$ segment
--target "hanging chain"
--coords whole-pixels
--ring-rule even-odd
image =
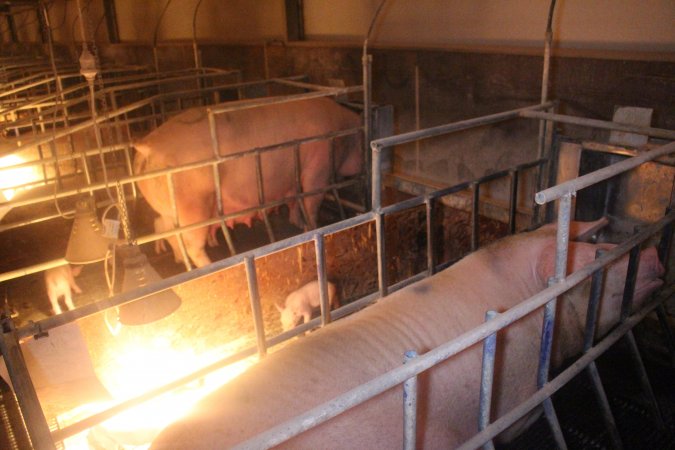
[[[124,191],[124,189],[119,180],[117,180],[116,185],[117,185],[118,203],[120,214],[120,218],[122,222],[123,231],[125,235],[128,245],[137,245],[136,240],[132,234],[130,225],[129,218]]]

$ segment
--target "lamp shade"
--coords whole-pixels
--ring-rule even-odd
[[[172,290],[169,289],[120,306],[119,311],[119,322],[125,325],[141,325],[156,321],[174,312],[181,304],[181,300]],[[146,257],[135,244],[119,248],[122,254],[124,270],[122,290],[124,292],[158,282],[161,278],[148,262]]]
[[[86,264],[100,261],[104,259],[112,240],[104,236],[103,232],[103,228],[96,216],[94,205],[94,198],[87,196],[77,201],[74,221],[66,251],[65,258],[70,264]]]

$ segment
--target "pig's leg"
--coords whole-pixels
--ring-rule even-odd
[[[72,295],[69,288],[64,293],[64,301],[68,310],[75,309],[75,307],[72,300]]]
[[[75,292],[79,294],[83,293],[82,292],[81,288],[78,286],[74,279],[71,278],[71,280],[69,282],[71,289]]]
[[[207,241],[208,232],[208,228],[202,228],[182,233],[187,254],[195,265],[199,268],[212,263],[205,250],[205,245]]]
[[[56,315],[61,314],[62,311],[59,304],[58,298],[57,294],[56,296],[53,292],[50,292],[48,296],[53,310]]]
[[[304,192],[308,192],[324,188],[328,185],[332,168],[329,167],[329,145],[325,142],[315,142],[317,143],[307,144],[304,147],[305,154],[309,156],[303,161],[302,174],[302,188]],[[323,194],[314,195],[305,198],[304,203],[308,218],[306,229],[315,229],[317,225],[318,210],[324,198]]]

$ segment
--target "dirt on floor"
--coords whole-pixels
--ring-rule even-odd
[[[140,326],[123,326],[118,323],[117,310],[113,309],[79,320],[95,372],[104,387],[112,392],[123,387],[118,372],[131,364],[128,355],[144,349],[158,355],[165,349],[196,356],[221,357],[256,345],[256,335],[248,289],[247,275],[243,263],[178,286],[172,290],[180,297],[182,304],[173,314],[155,322]],[[327,277],[337,286],[337,297],[343,305],[376,291],[378,287],[375,223],[367,223],[326,236],[324,245]],[[277,305],[283,303],[287,295],[316,277],[316,256],[313,242],[255,259],[255,264],[265,335],[268,339],[282,332]],[[424,206],[385,217],[385,227],[388,280],[391,285],[427,269],[427,244]],[[0,271],[10,270],[9,261],[21,267],[44,260],[57,258],[64,253],[71,222],[58,219],[14,230],[1,251],[10,256],[0,263]],[[14,321],[19,325],[44,318],[51,313],[41,272],[3,283],[2,288],[10,306],[19,314]],[[469,251],[470,213],[441,206],[433,228],[438,243],[437,262],[454,260]],[[108,297],[102,262],[85,266],[76,280],[84,292],[73,297],[77,307]],[[232,232],[239,252],[267,244],[267,235],[261,221],[249,228],[239,224]],[[160,276],[167,277],[183,272],[185,266],[174,262],[172,253],[154,254],[154,245],[148,244],[141,248]],[[151,231],[152,216],[142,202],[129,209],[139,236]],[[481,245],[506,234],[506,225],[482,218],[480,222]],[[301,232],[289,224],[283,212],[271,216],[272,227],[278,239]],[[221,246],[207,250],[214,261],[229,256],[223,237],[219,236]],[[321,209],[320,222],[324,224],[336,221],[335,212],[327,205]],[[121,266],[118,260],[117,286],[121,277]],[[184,367],[186,373],[194,368]]]

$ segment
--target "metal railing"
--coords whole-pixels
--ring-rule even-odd
[[[255,310],[261,308],[257,291],[256,259],[274,252],[310,242],[315,243],[323,323],[345,315],[374,301],[388,293],[420,279],[419,274],[392,286],[387,286],[385,259],[386,251],[382,224],[384,215],[422,204],[429,205],[432,199],[452,192],[460,187],[451,187],[393,205],[382,207],[375,189],[380,187],[381,177],[375,170],[379,149],[400,143],[395,137],[373,141],[373,204],[377,206],[373,211],[309,232],[261,247],[161,281],[155,284],[118,295],[3,333],[3,352],[15,378],[27,373],[18,345],[20,339],[35,335],[106,309],[124,304],[243,263],[247,267],[249,294]],[[569,236],[565,239],[565,230],[569,231],[569,215],[564,214],[565,202],[561,202],[558,231],[558,252],[555,282],[546,289],[481,325],[422,355],[412,357],[403,365],[368,382],[285,423],[271,429],[241,444],[240,448],[264,448],[278,444],[390,388],[403,383],[444,360],[485,339],[519,319],[548,304],[553,300],[630,251],[634,262],[638,255],[633,249],[663,228],[661,248],[669,245],[675,213],[670,213],[578,271],[567,277],[560,252],[565,254]],[[325,266],[324,236],[373,221],[377,227],[377,246],[379,291],[331,312],[328,306]],[[258,316],[256,328],[257,345],[199,370],[181,379],[56,432],[49,432],[32,386],[21,383],[15,386],[33,440],[51,449],[54,441],[63,439],[104,420],[125,409],[237,360],[256,353],[264,355],[269,347],[301,333],[319,324],[322,320],[317,318],[290,331],[270,338],[265,337],[264,326]],[[493,423],[482,422],[482,431],[464,445],[468,449],[486,442],[539,404],[548,402],[549,397],[575,374],[587,367],[614,342],[625,334],[651,310],[659,306],[653,302],[632,316],[626,314],[622,323],[596,346],[585,346],[586,354],[554,380],[548,380],[548,365],[543,363],[540,377],[543,381],[536,394]],[[493,122],[494,116],[446,126],[448,132]],[[629,169],[633,162],[599,175],[589,174],[596,182]],[[675,145],[669,144],[638,161],[643,162],[657,157],[661,154],[675,152]],[[572,184],[562,190],[563,199],[569,197],[580,186]],[[554,196],[539,192],[536,198],[551,200]],[[508,112],[498,119],[518,117],[519,113]],[[630,312],[630,291],[623,308]],[[542,353],[546,354],[550,343],[542,342]],[[537,167],[546,161],[538,160],[527,165]],[[435,268],[431,260],[427,272],[432,274]],[[553,326],[549,314],[545,328]],[[410,135],[402,135],[401,142],[411,139]],[[505,176],[513,172],[507,170],[498,175]],[[408,433],[412,433],[415,426],[407,426]],[[414,442],[409,434],[403,441]],[[588,326],[592,327],[594,320],[591,315]],[[428,137],[425,132],[414,138]],[[438,128],[428,133],[436,135]],[[463,183],[461,190],[471,184]],[[629,264],[635,270],[635,262]]]
[[[134,182],[165,176],[169,187],[173,186],[172,176],[177,173],[206,168],[211,168],[214,174],[214,186],[219,207],[217,216],[205,221],[188,224],[175,224],[175,229],[139,237],[137,241],[142,244],[176,235],[186,269],[192,269],[182,237],[184,232],[212,225],[219,224],[224,234],[229,249],[232,254],[237,253],[227,225],[227,221],[259,212],[266,218],[266,211],[293,200],[298,201],[304,218],[309,223],[303,201],[305,197],[330,193],[338,204],[342,219],[345,215],[338,190],[361,183],[363,179],[358,177],[341,181],[333,180],[324,188],[304,193],[300,185],[299,149],[302,144],[318,141],[329,141],[331,161],[333,161],[335,139],[360,133],[362,128],[354,128],[248,150],[229,155],[221,155],[216,150],[210,158],[179,166],[140,174],[133,174],[129,152],[130,142],[76,153],[59,157],[59,161],[78,159],[87,170],[87,157],[122,150],[127,162],[127,176],[99,182],[90,181],[85,185],[31,198],[0,203],[0,206],[12,208],[36,204],[104,190],[117,183],[134,187]],[[294,164],[296,184],[296,194],[276,200],[265,200],[262,181],[258,180],[257,186],[260,205],[227,214],[223,214],[218,170],[218,166],[232,160],[249,157],[255,157],[258,179],[262,171],[260,155],[274,151],[279,151],[291,147],[295,155]],[[296,76],[286,79],[273,79],[260,82],[238,83],[214,87],[210,89],[237,88],[258,84],[277,83],[314,91],[278,97],[267,97],[237,102],[231,106],[226,103],[208,110],[211,137],[215,135],[215,116],[230,111],[257,107],[265,105],[347,94],[360,91],[362,87],[333,88],[296,82]],[[107,120],[111,120],[148,106],[158,99],[181,95],[175,92],[154,96],[117,109],[113,112],[86,121],[25,144],[23,148],[47,144],[53,141],[90,128]],[[0,282],[37,272],[66,263],[62,258],[0,274]],[[55,157],[11,166],[15,168],[32,167],[38,165],[45,166],[56,162]],[[2,225],[0,232],[44,220],[32,219],[16,223]],[[274,241],[275,237],[269,221],[265,219],[265,225],[270,241]],[[176,208],[175,191],[169,188],[171,205]]]

